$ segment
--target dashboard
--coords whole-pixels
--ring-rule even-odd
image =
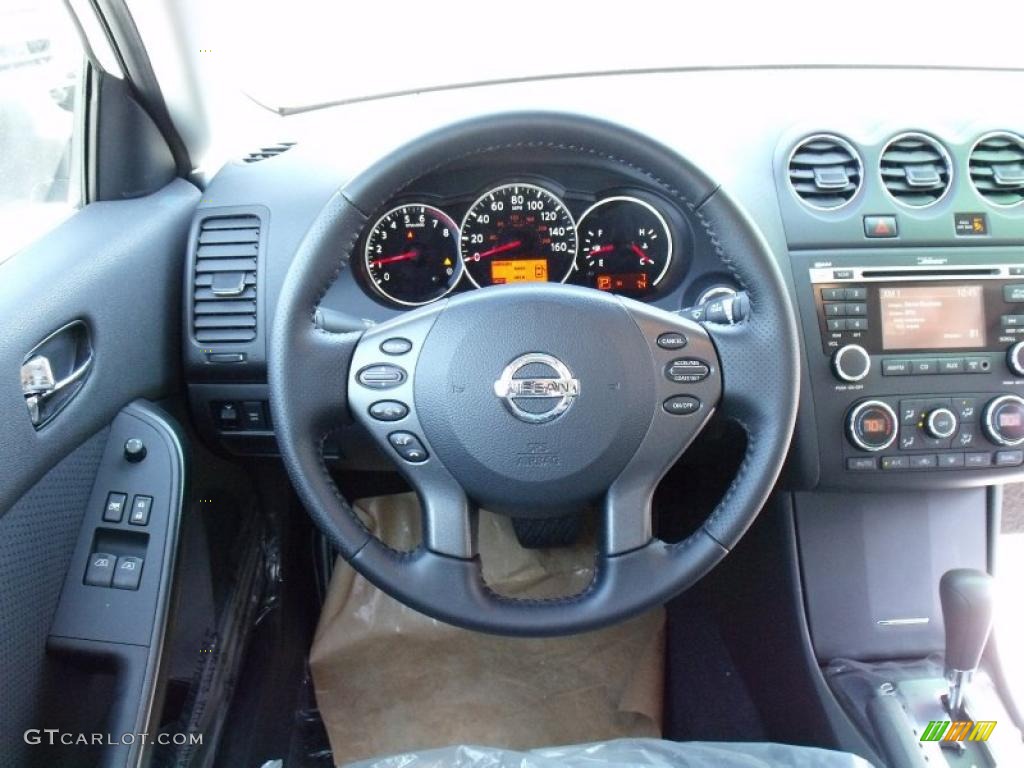
[[[692,73],[578,80],[571,96],[557,83],[476,88],[469,103],[464,90],[343,107],[339,123],[309,117],[310,135],[257,163],[228,162],[213,179],[196,218],[186,277],[186,372],[197,424],[212,439],[239,453],[275,453],[266,402],[265,349],[278,289],[315,212],[366,164],[428,128],[501,108],[553,108],[597,114],[661,140],[708,171],[743,206],[762,232],[792,292],[804,351],[800,412],[787,481],[802,488],[919,487],[977,485],[1019,477],[1024,466],[1024,435],[1015,432],[1024,422],[1024,130],[1024,110],[1004,105],[966,120],[949,92],[985,76],[992,88],[1016,88],[1022,76],[1012,73],[835,70],[819,71]],[[565,282],[614,293],[677,311],[750,286],[738,286],[699,221],[700,199],[685,207],[664,195],[656,182],[619,164],[530,144],[463,158],[411,179],[366,216],[362,233],[320,304],[319,320],[332,330],[358,330],[457,293],[528,281]],[[235,281],[255,311],[234,328],[221,312],[207,329],[202,320],[214,284],[203,252],[208,226],[248,216],[251,266]],[[640,86],[643,93],[686,94],[685,105],[753,101],[755,108],[703,110],[697,120],[671,98],[655,99],[638,113],[628,107]],[[751,95],[779,88],[821,97],[791,106]],[[439,116],[413,126],[400,118],[413,107]],[[328,446],[357,464],[362,449]],[[874,94],[869,102],[851,106],[844,93]],[[359,140],[350,147],[335,133]]]

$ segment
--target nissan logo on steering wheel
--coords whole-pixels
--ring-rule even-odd
[[[528,353],[517,358],[508,365],[494,384],[495,394],[502,399],[513,416],[527,423],[543,423],[553,420],[568,410],[579,394],[580,384],[563,362],[551,355],[540,353]]]

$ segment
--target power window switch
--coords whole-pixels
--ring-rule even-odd
[[[131,511],[130,510],[128,521],[131,525],[143,526],[147,525],[149,520],[153,501],[152,496],[136,495],[133,500]]]
[[[141,574],[143,566],[143,559],[138,557],[130,556],[123,556],[118,559],[114,573],[112,582],[112,586],[117,589],[134,590],[138,590],[141,578]]]
[[[127,494],[116,492],[109,492],[107,498],[102,518],[104,522],[109,522],[118,523],[122,520],[127,502]]]
[[[111,586],[115,570],[116,556],[105,553],[92,553],[89,557],[84,579],[86,585],[106,587]]]

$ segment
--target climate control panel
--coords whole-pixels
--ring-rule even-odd
[[[982,393],[957,395],[926,395],[868,398],[855,402],[846,413],[845,433],[847,438],[845,466],[848,471],[942,470],[1017,467],[1024,463],[1024,398],[1013,394],[990,395]]]

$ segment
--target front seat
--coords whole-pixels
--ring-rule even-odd
[[[870,763],[852,754],[824,749],[771,743],[677,742],[655,739],[622,739],[612,741],[524,751],[466,745],[375,758],[351,764],[349,768],[621,768],[629,767],[644,768],[782,768],[870,768]]]

